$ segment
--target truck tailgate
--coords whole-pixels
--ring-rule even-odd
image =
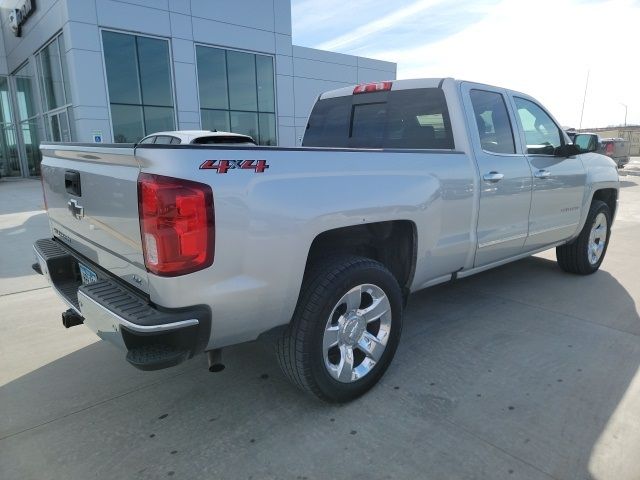
[[[51,145],[43,144],[41,148],[43,156],[42,169],[44,191],[53,235],[80,254],[136,288],[148,293],[148,281],[141,242],[138,209],[137,181],[140,168],[134,156],[134,149],[129,146],[118,147],[112,146],[101,148],[91,147],[90,152],[86,147],[70,145]]]

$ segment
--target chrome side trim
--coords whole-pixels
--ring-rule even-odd
[[[124,319],[93,299],[89,297],[81,291],[78,291],[78,298],[82,309],[83,304],[82,301],[87,300],[117,321],[122,326],[124,326],[133,331],[144,333],[150,333],[163,332],[180,328],[198,325],[199,321],[196,319],[191,319],[172,323],[148,326],[145,326],[132,323]]]
[[[579,225],[579,224],[580,223],[576,222],[575,223],[559,226],[552,227],[544,229],[529,233],[529,236],[537,235],[567,228],[575,227]]]
[[[478,244],[478,248],[483,248],[503,243],[510,241],[516,240],[527,237],[527,233],[522,233],[524,234],[520,234],[509,237],[504,238]]]

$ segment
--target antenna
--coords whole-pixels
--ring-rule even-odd
[[[582,129],[582,126],[584,111],[586,100],[588,86],[589,80],[590,70],[588,70],[586,79],[585,90],[583,100],[581,115],[579,129]]]

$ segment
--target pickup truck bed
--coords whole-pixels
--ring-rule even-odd
[[[43,185],[53,237],[35,243],[37,264],[76,315],[102,337],[126,349],[128,361],[139,368],[154,369],[174,365],[200,351],[209,351],[213,370],[222,347],[248,341],[277,329],[279,359],[286,375],[300,387],[330,401],[348,401],[372,387],[391,360],[399,338],[403,305],[411,292],[468,275],[556,246],[561,268],[580,274],[596,272],[604,256],[617,203],[618,177],[614,163],[606,157],[574,148],[552,117],[529,96],[499,88],[447,79],[384,82],[322,94],[311,114],[303,148],[166,145],[89,146],[80,144],[43,144]]]

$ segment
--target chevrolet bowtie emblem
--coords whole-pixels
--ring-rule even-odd
[[[78,204],[76,200],[74,199],[68,201],[68,208],[69,212],[73,215],[73,217],[79,220],[83,218],[84,216],[84,208]]]

